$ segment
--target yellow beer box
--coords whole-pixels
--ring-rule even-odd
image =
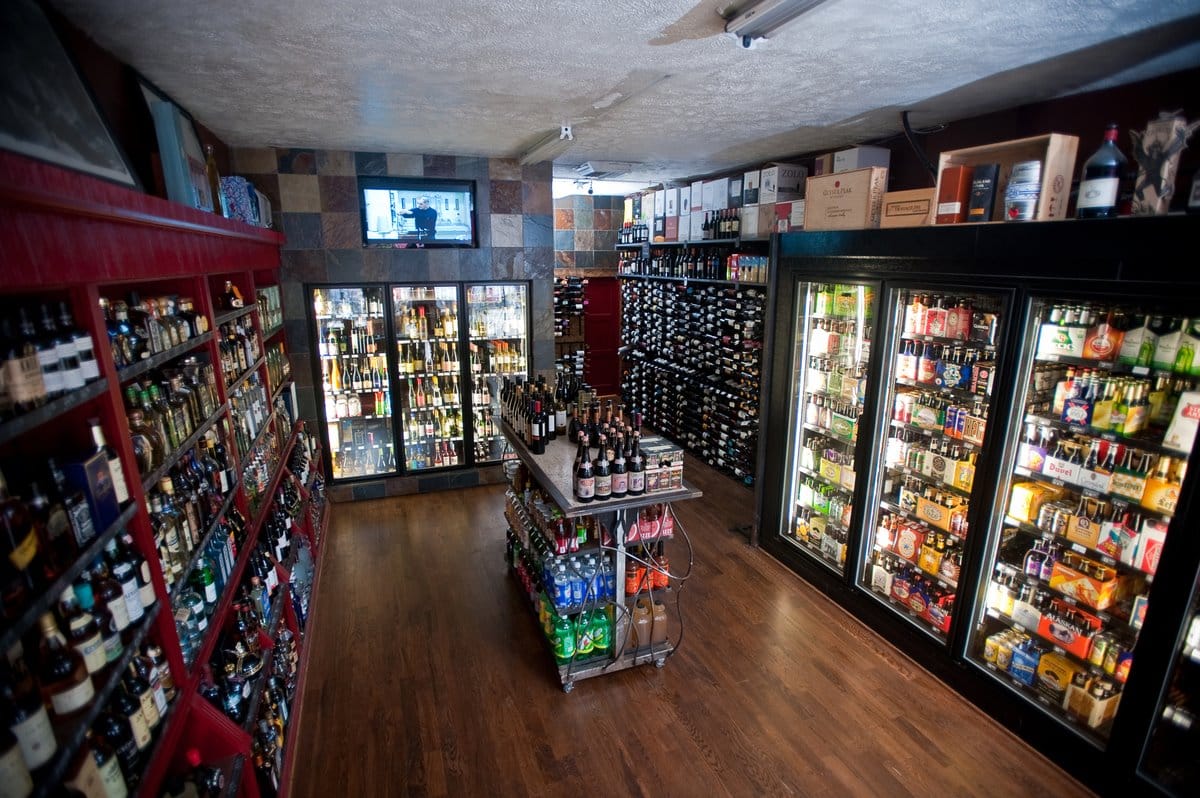
[[[971,492],[975,473],[975,464],[968,460],[964,460],[955,462],[953,480],[950,484],[955,487],[966,492]]]
[[[1152,474],[1146,481],[1145,488],[1140,501],[1141,506],[1153,511],[1169,515],[1174,514],[1179,499],[1180,485],[1163,479]]]
[[[821,459],[819,471],[820,475],[831,482],[836,483],[840,483],[841,473],[841,466],[826,459]]]
[[[1086,673],[1086,669],[1056,652],[1047,652],[1041,656],[1037,669],[1037,688],[1040,693],[1047,696],[1057,703],[1062,702],[1065,698],[1067,690],[1073,682],[1076,674]]]
[[[1054,563],[1049,582],[1051,588],[1086,605],[1098,610],[1104,610],[1121,599],[1123,586],[1115,570],[1095,561],[1080,557],[1072,560],[1074,565],[1085,565],[1095,576],[1090,575],[1066,564],[1061,560]]]
[[[1032,524],[1036,522],[1038,513],[1045,502],[1060,498],[1063,494],[1063,489],[1056,486],[1033,482],[1020,482],[1013,485],[1011,493],[1008,514],[1017,520]]]
[[[961,508],[950,508],[918,496],[917,501],[916,515],[923,520],[944,531],[950,531],[953,514],[957,511],[961,511]]]

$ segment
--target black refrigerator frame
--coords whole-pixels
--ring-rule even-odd
[[[768,417],[789,420],[796,293],[802,282],[876,282],[875,317],[882,325],[890,289],[928,282],[1010,292],[1010,316],[999,339],[992,426],[974,478],[994,488],[986,506],[972,508],[972,534],[968,535],[955,615],[948,642],[943,646],[880,603],[855,582],[862,569],[867,505],[877,473],[857,483],[846,566],[842,576],[807,558],[779,535],[787,515],[783,503],[791,432],[763,436],[759,545],[951,687],[1090,787],[1105,795],[1153,788],[1136,770],[1188,615],[1193,584],[1200,569],[1200,535],[1189,534],[1188,525],[1200,520],[1197,466],[1186,477],[1149,596],[1150,610],[1138,639],[1136,660],[1106,747],[1100,748],[1080,735],[1065,733],[1063,723],[1022,701],[966,658],[972,629],[990,573],[981,572],[990,553],[997,506],[1007,498],[995,496],[1011,453],[1004,450],[1013,425],[1024,409],[1014,406],[1014,380],[1026,351],[1027,313],[1034,298],[1059,295],[1129,302],[1142,298],[1185,311],[1200,307],[1200,276],[1186,257],[1173,259],[1162,253],[1191,252],[1200,231],[1200,217],[1176,216],[979,224],[882,230],[860,230],[781,234],[773,236],[769,328],[775,344],[769,354]],[[864,417],[877,419],[885,372],[882,358],[894,355],[873,341]],[[860,431],[856,458],[871,472],[882,460],[882,445]],[[880,342],[891,337],[875,332]]]
[[[329,484],[348,485],[402,477],[414,477],[452,473],[473,468],[499,466],[503,460],[474,461],[474,403],[469,392],[463,393],[463,461],[456,465],[409,471],[404,456],[404,440],[399,419],[401,381],[398,374],[394,323],[395,313],[392,297],[392,287],[452,286],[456,289],[460,311],[459,339],[456,345],[460,364],[460,375],[468,379],[460,381],[460,389],[472,376],[469,364],[470,333],[468,324],[467,287],[478,285],[507,285],[524,286],[526,293],[525,327],[527,377],[535,373],[533,358],[534,349],[532,307],[533,286],[531,280],[441,280],[411,281],[306,282],[302,284],[310,363],[314,377],[314,393],[317,417],[323,441],[328,444],[327,420],[320,385],[322,370],[316,336],[319,329],[312,300],[312,292],[317,289],[360,288],[379,288],[383,293],[387,347],[385,355],[388,371],[388,384],[392,399],[392,443],[397,466],[394,471],[368,475],[336,478],[332,476],[331,458],[323,458],[324,475]],[[469,410],[471,424],[466,424]]]

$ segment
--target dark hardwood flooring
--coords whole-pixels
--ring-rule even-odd
[[[1083,796],[1091,793],[763,552],[728,530],[750,519],[753,493],[689,458],[685,471],[706,497],[675,505],[694,547],[694,573],[681,593],[684,634],[678,653],[661,670],[649,665],[577,682],[573,693],[564,694],[534,613],[505,566],[502,485],[333,506],[311,636],[312,651],[294,760],[293,796],[339,796],[767,796]],[[668,550],[675,572],[685,569],[688,549],[677,539]]]

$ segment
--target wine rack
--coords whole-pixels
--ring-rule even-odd
[[[622,393],[627,404],[642,410],[647,424],[680,444],[712,466],[749,485],[754,482],[760,418],[758,413],[766,292],[762,283],[633,273],[629,266],[623,266],[621,295],[623,308],[621,336],[624,365]],[[729,273],[710,264],[705,274]]]

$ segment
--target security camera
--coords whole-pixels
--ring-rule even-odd
[[[589,185],[587,192],[590,196],[594,194],[594,187],[591,185]]]

